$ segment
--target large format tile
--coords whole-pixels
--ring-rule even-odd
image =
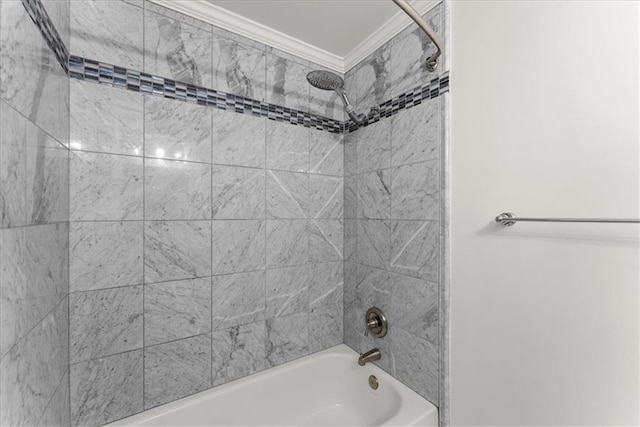
[[[256,373],[266,368],[265,331],[265,321],[253,323],[220,330],[212,333],[212,385],[215,386]]]
[[[212,324],[214,330],[227,328],[259,321],[265,319],[265,271],[254,271],[256,272],[239,273],[216,276],[212,277]]]
[[[150,285],[145,285],[144,318],[144,339],[147,346],[202,334],[211,331],[211,280],[207,278],[176,281]]]
[[[265,171],[261,169],[214,165],[212,169],[212,187],[213,219],[263,219],[265,215]]]
[[[250,38],[245,37],[235,32],[229,31],[217,26],[212,26],[212,30],[214,37],[221,37],[241,44],[247,46],[251,47],[258,50],[266,50],[267,47],[264,44]]]
[[[0,127],[2,131],[0,138],[0,226],[5,227],[21,226],[27,224],[27,203],[26,199],[27,189],[26,155],[26,141],[32,138],[35,128],[32,124],[4,102],[0,106]]]
[[[272,268],[296,265],[307,264],[309,257],[309,249],[308,226],[306,220],[267,220],[267,242],[266,259],[267,267]]]
[[[425,220],[438,220],[440,211],[439,197],[440,178],[438,160],[398,167],[391,170],[391,218],[396,219]]]
[[[2,99],[62,144],[67,144],[69,135],[69,79],[57,59],[26,11],[22,3],[17,1],[4,1],[0,7],[2,22],[0,26],[0,48],[2,59],[0,66],[2,77],[1,95]]]
[[[211,219],[211,165],[207,164],[159,159],[146,159],[144,167],[145,173],[145,220],[172,220],[176,219],[187,220]]]
[[[351,132],[344,135],[344,165],[343,167],[345,176],[355,175],[357,172],[357,140],[359,136],[359,132],[357,131],[355,132]]]
[[[308,234],[309,244],[309,258],[310,262],[323,262],[334,261],[343,259],[343,221],[340,219],[314,219],[309,222],[309,230]]]
[[[143,220],[143,158],[74,151],[71,154],[70,169],[70,218],[75,221],[102,220]]]
[[[389,170],[378,170],[378,171],[366,173],[357,176],[357,217],[364,219],[390,219],[392,194],[391,175]]]
[[[5,227],[66,221],[68,217],[69,189],[68,182],[68,150],[46,133],[6,104],[2,103],[1,119],[3,132],[0,138],[0,193],[1,225]]]
[[[352,298],[355,306],[364,312],[371,307],[377,307],[387,312],[392,309],[393,295],[393,283],[390,275],[387,271],[358,264],[355,282],[355,287]]]
[[[308,310],[309,302],[309,271],[306,265],[267,270],[266,275],[266,318],[279,317]]]
[[[344,276],[343,279],[343,300],[345,309],[355,307],[356,301],[356,289],[358,282],[358,267],[359,265],[354,262],[344,262],[343,271]]]
[[[425,100],[421,105],[401,111],[390,119],[391,123],[391,148],[392,152],[391,165],[395,166],[436,159],[440,157],[440,137],[441,133],[439,99]]]
[[[158,97],[149,96],[145,97],[144,114],[145,154],[148,157],[153,157],[210,163],[212,159],[212,125],[211,121],[212,113],[211,108],[207,107]],[[132,94],[139,98],[139,94]]]
[[[145,55],[144,62],[145,72],[173,79],[177,81],[205,87],[211,87],[212,79],[212,35],[210,29],[197,28],[175,19],[145,10],[144,33],[144,45]]]
[[[440,229],[438,221],[392,221],[391,270],[398,273],[420,278],[431,281],[437,282],[439,278],[439,239]]]
[[[435,345],[439,343],[439,326],[438,322],[439,312],[439,297],[437,284],[419,279],[392,273],[391,277],[393,292],[389,316],[395,320],[394,325],[426,340]]]
[[[267,59],[267,102],[281,106],[307,112],[309,111],[309,106],[310,86],[306,79],[306,75],[310,70],[308,61],[304,61],[298,58],[295,59],[285,53],[273,48],[268,48]]]
[[[357,176],[345,176],[344,181],[344,207],[343,205],[345,219],[353,219],[357,218]]]
[[[427,58],[437,51],[434,44],[422,29],[412,24],[408,29],[402,32],[391,41],[391,85],[390,96],[396,96],[418,87],[423,86],[443,72],[443,58],[439,59],[438,69],[429,72],[425,64]],[[441,12],[442,6],[438,5],[423,17],[432,30],[442,38],[442,21]]]
[[[254,167],[265,167],[265,136],[266,118],[226,111],[213,110],[213,162],[217,164]]]
[[[385,220],[361,220],[358,222],[357,235],[357,259],[359,263],[374,267],[388,269],[390,264],[391,244],[391,224]]]
[[[211,336],[206,334],[145,348],[144,361],[144,405],[146,409],[187,396],[211,387]]]
[[[210,221],[180,221],[158,222],[154,221],[145,223],[145,282],[149,283],[199,277],[205,277],[211,275],[211,226]]]
[[[344,139],[343,135],[312,129],[310,133],[310,172],[314,173],[337,176],[342,176],[344,168],[344,147],[343,143]]]
[[[142,286],[129,287],[76,293],[70,295],[70,357],[72,364],[141,348],[143,343],[143,291]]]
[[[339,177],[320,175],[310,175],[310,218],[326,218],[343,219],[343,214],[344,195],[343,186],[343,179]]]
[[[0,424],[4,426],[31,425],[36,425],[54,394],[68,368],[68,310],[67,301],[65,300],[53,310],[15,346],[3,357],[0,363],[0,369],[2,373],[2,382],[0,386],[0,404],[2,408],[0,415]]]
[[[307,218],[309,211],[309,174],[275,171],[267,171],[266,184],[266,209],[268,218],[297,219]]]
[[[165,7],[148,0],[121,0],[134,4],[144,4],[145,11],[152,12],[170,18],[178,20],[182,23],[184,23],[196,28],[204,30],[211,31],[212,27],[211,25],[203,21]]]
[[[353,135],[356,146],[357,157],[356,166],[358,174],[375,170],[389,168],[391,164],[391,128],[389,120],[383,120],[357,130]]]
[[[139,412],[143,411],[143,350],[135,350],[128,352],[77,364],[71,365],[70,376],[71,426],[102,425]]]
[[[309,353],[320,351],[337,345],[343,343],[343,308],[342,304],[335,304],[333,305],[326,305],[315,307],[310,310],[310,318],[320,320],[310,322],[308,327],[309,329]]]
[[[68,292],[68,227],[65,223],[27,227],[0,230],[0,281],[2,285],[0,295],[0,327],[2,331],[0,343],[0,354],[4,354],[22,338],[61,301]]]
[[[39,131],[32,140],[27,140],[26,153],[26,197],[27,223],[34,224],[41,224],[67,221],[69,217],[69,154],[68,150],[42,131]]]
[[[307,355],[309,343],[308,323],[309,317],[307,312],[302,312],[282,317],[276,317],[266,321],[266,350],[268,363],[272,366],[276,366],[298,358]]]
[[[69,426],[71,423],[70,415],[69,376],[68,371],[58,385],[56,390],[42,416],[37,424],[39,426]]]
[[[265,268],[265,222],[257,220],[242,220],[228,221],[214,220],[212,229],[213,251],[212,258],[213,274],[220,274],[259,270]]]
[[[346,261],[356,262],[357,248],[357,238],[358,220],[352,219],[345,219],[344,222],[343,252],[343,259]]]
[[[325,305],[342,305],[343,291],[343,271],[344,273],[343,262],[334,262],[310,264],[309,269],[309,306],[313,308]]]
[[[438,405],[438,382],[439,378],[438,363],[438,353],[437,348],[424,340],[406,332],[401,329],[393,329],[392,347],[393,357],[395,364],[395,369],[396,377],[402,382],[422,396],[436,405]]]
[[[82,291],[141,284],[143,283],[143,224],[140,220],[135,222],[76,222],[70,224],[70,291]]]
[[[82,150],[116,154],[137,155],[143,155],[143,97],[136,93],[74,79],[70,79],[70,148],[77,150]]]
[[[281,170],[285,170],[297,172],[309,172],[310,142],[311,130],[302,126],[279,122],[272,120],[267,120],[266,145],[267,154],[266,161],[266,167],[270,169]]]
[[[213,41],[213,82],[212,87],[217,90],[261,101],[265,101],[265,94],[266,46],[262,45],[256,47],[247,45],[215,34]]]
[[[112,2],[96,0],[88,1],[71,1],[71,42],[69,48],[70,52],[76,55],[136,70],[143,70],[143,9],[123,2]]]
[[[389,99],[391,92],[391,70],[392,66],[391,61],[391,47],[389,41],[359,63],[355,70],[356,76],[356,104],[360,112],[364,114],[368,113],[372,107],[376,106]]]

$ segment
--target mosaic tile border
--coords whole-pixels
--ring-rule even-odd
[[[117,87],[140,93],[158,96],[185,102],[214,107],[223,110],[266,117],[272,120],[328,131],[334,133],[342,133],[344,127],[343,122],[288,108],[236,95],[188,84],[165,78],[72,55],[69,60],[69,73],[71,77],[110,86]]]
[[[436,98],[449,90],[449,72],[444,73],[427,84],[400,95],[382,103],[366,118],[363,124],[358,125],[349,120],[344,122],[309,113],[207,88],[196,86],[165,78],[69,54],[65,45],[44,7],[41,0],[22,0],[23,5],[65,71],[70,77],[141,93],[202,105],[239,113],[265,117],[271,120],[293,124],[339,134],[351,132],[397,114],[398,112],[421,104],[424,100]]]
[[[448,91],[449,85],[449,76],[447,72],[423,86],[402,94],[379,105],[377,110],[367,118],[362,125],[357,125],[351,121],[344,122],[248,98],[211,89],[188,84],[154,75],[72,55],[69,60],[69,75],[74,78],[137,92],[220,109],[239,113],[265,117],[272,120],[328,131],[332,133],[347,133],[392,116],[403,110],[420,104],[427,99],[433,99]]]
[[[21,0],[22,4],[34,23],[38,28],[50,49],[52,50],[61,66],[67,74],[68,72],[68,62],[69,54],[66,46],[59,34],[40,0]]]
[[[379,104],[375,112],[367,117],[362,125],[358,125],[351,121],[344,122],[345,129],[345,133],[353,132],[361,127],[365,127],[379,121],[383,118],[388,118],[399,113],[401,111],[419,105],[425,100],[433,99],[449,91],[449,72],[447,71],[438,77],[433,79],[427,84],[405,93]]]

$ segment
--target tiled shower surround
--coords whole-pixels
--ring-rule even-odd
[[[59,174],[45,171],[44,185],[30,178],[29,142],[25,142],[26,223],[12,222],[13,205],[3,204],[2,257],[2,325],[1,424],[100,425],[344,342],[360,352],[378,346],[384,355],[379,365],[435,404],[442,402],[441,336],[444,287],[444,213],[443,125],[446,97],[435,90],[445,67],[434,73],[425,72],[423,61],[434,48],[413,25],[348,72],[345,83],[360,112],[394,98],[367,126],[335,133],[335,125],[324,130],[272,120],[247,108],[245,114],[165,98],[81,80],[61,78],[65,85],[61,98],[43,98],[50,110],[70,114],[50,121],[69,125],[60,131],[13,107],[59,142],[48,160]],[[332,93],[316,90],[306,83],[306,72],[323,67],[142,0],[73,1],[69,4],[52,0],[43,3],[72,55],[219,91],[252,101],[340,122],[345,119],[339,99]],[[26,230],[22,264],[45,249],[61,271],[36,271],[46,279],[45,304],[29,304],[31,293],[8,281],[14,256],[7,238],[19,240],[4,228]],[[8,344],[21,352],[45,348],[44,355],[56,354],[56,386],[40,383],[48,364],[6,352],[4,329],[12,296],[5,288],[21,296],[27,309],[9,318],[25,318]],[[29,186],[46,190],[45,204],[57,231],[54,250],[34,239],[36,248],[30,248],[30,234],[50,236],[37,228],[48,221],[46,213],[29,223]],[[5,10],[11,3],[13,13],[27,16],[19,1],[2,0],[2,132],[16,122],[5,104],[5,58],[5,22],[14,23]],[[383,339],[364,338],[364,310],[373,305],[383,308],[390,320],[390,333]],[[33,24],[26,19],[23,31],[6,37],[34,39],[50,57],[51,74],[65,76]],[[427,14],[433,28],[443,34],[444,13],[442,3]],[[16,168],[2,164],[2,188],[15,188]],[[21,85],[32,88],[38,76],[19,75]],[[21,151],[7,145],[3,136],[2,159]],[[426,96],[397,97],[425,87]],[[34,376],[28,385],[20,384],[25,371]],[[55,325],[58,335],[37,329]],[[44,392],[32,394],[35,383]],[[6,372],[18,377],[12,384]],[[22,141],[37,140],[29,133]]]
[[[69,423],[68,270],[69,191],[68,178],[69,152],[67,148],[69,137],[69,80],[20,1],[1,0],[0,6],[0,323],[0,426],[65,425]],[[50,1],[46,3],[50,15],[63,40],[69,41],[68,4]]]
[[[441,408],[441,423],[447,406],[446,369],[446,339],[442,337],[446,319],[446,213],[446,166],[444,126],[447,97],[446,93],[411,108],[345,135],[344,195],[344,342],[360,353],[377,346],[383,354],[377,365]],[[423,31],[412,25],[374,52],[346,74],[346,87],[356,89],[357,109],[363,111],[427,82],[436,74],[427,72],[424,61],[435,49]],[[366,310],[373,305],[381,308],[389,318],[390,329],[387,337],[380,339],[363,336],[363,320]],[[445,11],[442,2],[425,16],[431,27],[444,38]],[[445,58],[441,58],[438,73],[445,71]]]
[[[102,424],[286,362],[343,342],[343,290],[343,154],[342,135],[270,120],[250,114],[241,114],[71,79],[70,242],[70,326],[71,420],[73,425]],[[328,95],[313,99],[305,77],[312,65],[305,61],[148,3],[98,2],[71,3],[71,53],[192,84],[212,88],[303,111],[319,109],[325,114]],[[328,110],[342,120],[342,109]]]

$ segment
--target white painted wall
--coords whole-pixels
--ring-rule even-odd
[[[638,2],[524,2],[452,1],[451,8],[452,61],[451,122],[452,216],[451,423],[457,425],[639,425],[639,335],[640,225],[555,224],[521,224],[501,230],[491,222],[498,213],[511,210],[523,216],[640,217],[639,80]]]

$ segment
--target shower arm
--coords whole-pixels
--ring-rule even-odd
[[[442,53],[442,42],[438,36],[423,19],[417,11],[405,0],[393,0],[406,14],[413,19],[416,23],[427,35],[436,47],[437,51],[426,59],[426,65],[429,71],[435,71],[438,65],[437,61]]]
[[[339,95],[343,102],[345,110],[351,119],[358,125],[362,124],[367,117],[367,115],[361,113],[357,113],[348,98],[346,90],[343,88],[333,90]]]

